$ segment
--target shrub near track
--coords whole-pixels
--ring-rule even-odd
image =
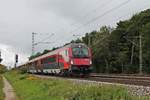
[[[0,100],[3,100],[4,99],[3,88],[3,80],[1,74],[0,77]]]
[[[5,75],[6,77],[10,82],[13,86],[16,91],[17,94],[20,99],[21,100],[134,100],[136,99],[131,96],[130,96],[125,88],[121,87],[107,85],[101,86],[96,85],[80,84],[74,83],[70,81],[58,79],[43,79],[35,77],[31,75],[25,74],[19,74],[19,73],[15,71],[10,71],[12,72],[7,72]]]

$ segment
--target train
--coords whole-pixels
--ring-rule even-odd
[[[23,66],[27,68],[27,72],[32,73],[52,74],[67,75],[89,75],[92,71],[92,55],[91,50],[88,46],[83,43],[71,43],[62,47],[52,51],[48,53],[33,59],[28,61],[28,62],[21,66]]]

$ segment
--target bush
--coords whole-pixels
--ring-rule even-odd
[[[20,74],[24,74],[27,73],[27,69],[25,68],[20,68],[19,71]]]
[[[2,74],[6,72],[7,71],[6,67],[0,64],[0,74]]]

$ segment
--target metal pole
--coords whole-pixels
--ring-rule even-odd
[[[0,60],[1,58],[1,50],[0,52]]]
[[[16,68],[16,62],[14,65],[14,68]]]
[[[16,68],[16,54],[14,58],[15,58],[15,61],[14,68]]]
[[[91,44],[91,38],[89,34],[88,42],[89,48]]]
[[[34,44],[35,46],[35,34],[38,34],[33,32],[32,35],[32,55],[34,55],[35,49]]]
[[[0,64],[2,60],[1,55],[1,50],[0,53]]]
[[[33,31],[32,36],[32,55],[34,55],[35,51],[35,45],[37,45],[41,43],[46,44],[52,43],[50,42],[43,42],[48,39],[54,35],[53,33],[49,36],[45,38],[39,42],[35,43],[35,35],[40,33],[34,33]]]
[[[131,59],[130,64],[133,64],[133,60],[134,52],[134,44],[132,42],[132,46]]]
[[[142,69],[143,69],[142,62],[142,37],[143,36],[139,35],[139,74],[143,74]]]
[[[32,56],[34,53],[34,33],[32,33]]]

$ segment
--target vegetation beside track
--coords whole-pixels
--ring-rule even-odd
[[[4,99],[3,86],[3,80],[1,74],[0,77],[0,100],[3,100]]]
[[[0,65],[0,74],[2,74],[6,72],[7,71],[6,66],[5,66],[1,64]]]
[[[12,71],[5,73],[6,78],[8,79],[16,91],[16,93],[18,96],[20,100],[136,100],[134,99],[138,100],[138,99],[130,95],[125,88],[121,87],[106,85],[102,86],[83,84],[79,84],[68,81],[57,79],[43,79],[39,78],[26,74],[19,74],[18,71]]]

